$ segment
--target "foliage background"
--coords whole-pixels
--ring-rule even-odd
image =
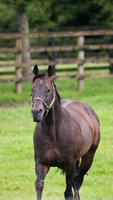
[[[89,0],[91,1],[83,0],[75,0],[77,1],[69,0],[56,0],[58,1],[52,0],[33,0],[29,1],[23,0],[17,1],[19,0],[7,0],[5,1],[1,0],[0,3],[0,31],[16,31],[18,30],[18,26],[16,22],[16,15],[15,8],[22,10],[20,11],[26,13],[29,19],[30,27],[31,30],[48,29],[54,29],[72,27],[82,26],[99,27],[112,27],[113,23],[113,6],[112,1],[108,0],[109,1],[99,0],[100,1],[94,0]]]

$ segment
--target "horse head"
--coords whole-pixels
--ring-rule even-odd
[[[55,90],[53,82],[53,70],[52,66],[49,66],[46,72],[40,72],[38,69],[37,65],[35,65],[33,71],[34,76],[33,80],[32,95],[32,113],[33,119],[35,122],[39,122],[43,120],[44,117],[46,117],[49,111],[53,105],[55,100]]]

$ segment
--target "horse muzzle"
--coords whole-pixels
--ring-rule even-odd
[[[42,120],[44,116],[44,114],[45,110],[44,112],[41,108],[40,110],[32,110],[33,121],[35,122],[39,122],[42,121]]]

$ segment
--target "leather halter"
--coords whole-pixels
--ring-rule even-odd
[[[53,97],[51,102],[48,106],[47,104],[42,98],[38,97],[37,97],[33,100],[32,107],[34,103],[37,99],[38,100],[41,101],[44,105],[46,108],[46,117],[49,111],[53,105],[55,101],[56,94],[54,85],[52,83],[53,93]]]

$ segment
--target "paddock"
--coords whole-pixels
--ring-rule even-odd
[[[30,91],[31,86],[30,83],[27,87],[27,93],[24,85],[22,97],[21,101],[26,94],[27,98],[23,105],[22,101],[20,105],[15,104],[15,106],[7,105],[0,107],[0,161],[1,159],[0,168],[1,179],[0,182],[0,199],[2,200],[6,199],[21,200],[35,199],[36,196],[34,186],[35,177],[34,170],[32,136],[34,128],[34,124],[32,120],[30,109],[30,105],[28,102]],[[113,119],[112,115],[113,111],[112,101],[113,97],[113,80],[108,78],[103,79],[97,78],[95,83],[95,79],[89,79],[85,79],[85,87],[84,91],[80,92],[75,90],[75,79],[63,80],[55,80],[60,93],[63,98],[70,98],[86,102],[91,105],[96,111],[100,119],[101,125],[101,142],[94,161],[92,168],[89,172],[85,179],[84,183],[81,190],[81,200],[85,199],[90,200],[100,199],[108,200],[112,200],[113,194],[113,188],[112,190],[113,180],[112,176],[113,170],[113,161],[112,157],[113,147],[112,141],[113,135],[113,128],[112,124]],[[64,176],[56,168],[51,170],[47,177],[45,186],[44,191],[44,200],[48,199],[53,200],[51,199],[59,200],[63,199],[63,194],[65,186],[64,180]],[[4,96],[4,104],[8,101],[6,97],[10,93],[10,98],[9,103],[11,103],[14,99],[12,87],[13,87],[13,83],[10,84],[7,92],[6,87],[2,87],[2,96]]]

